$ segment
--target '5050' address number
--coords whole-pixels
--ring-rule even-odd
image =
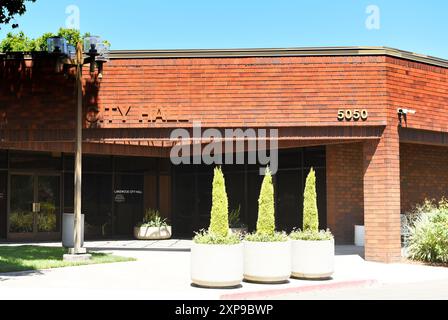
[[[338,121],[364,121],[368,120],[369,115],[367,110],[352,110],[346,109],[348,110],[339,110],[338,113]]]

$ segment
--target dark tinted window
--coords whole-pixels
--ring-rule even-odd
[[[10,155],[10,166],[12,169],[25,170],[31,170],[35,169],[42,170],[61,170],[62,166],[62,153],[39,153],[23,152],[19,153],[11,152]]]

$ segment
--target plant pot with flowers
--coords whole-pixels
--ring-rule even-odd
[[[191,275],[192,283],[197,286],[211,288],[223,288],[236,287],[240,285],[243,279],[243,248],[239,234],[230,233],[228,215],[228,201],[225,184],[224,176],[220,168],[216,168],[214,174],[212,197],[212,201],[211,218],[209,230],[198,233],[194,239],[191,251]]]
[[[291,245],[286,233],[275,232],[275,222],[274,189],[271,174],[268,167],[265,176],[260,193],[257,229],[256,233],[247,235],[244,242],[244,277],[246,281],[261,283],[280,283],[287,282],[291,275]]]
[[[146,212],[142,223],[141,223],[134,228],[134,237],[139,240],[161,240],[170,239],[172,235],[172,227],[168,224],[167,220],[162,218],[159,211],[152,209],[147,209]]]
[[[319,221],[316,188],[316,177],[314,169],[312,168],[307,178],[304,196],[303,229],[291,233],[290,237],[292,240],[292,277],[303,279],[330,279],[334,272],[334,267],[335,245],[334,238],[330,231],[319,231]]]

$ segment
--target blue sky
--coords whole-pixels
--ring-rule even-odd
[[[448,59],[447,31],[448,27],[448,1],[442,0],[411,1],[407,0],[315,0],[311,1],[291,0],[132,0],[125,1],[106,0],[39,0],[29,6],[29,10],[24,16],[17,19],[21,29],[34,38],[47,31],[55,31],[66,24],[66,7],[73,4],[80,8],[80,31],[98,34],[112,43],[112,49],[179,49],[202,48],[249,48],[272,47],[335,46],[351,46],[355,45],[388,46]],[[370,5],[376,5],[380,11],[380,29],[369,30],[366,26],[367,15],[366,8]],[[4,27],[0,32],[0,38],[3,38],[10,28]]]

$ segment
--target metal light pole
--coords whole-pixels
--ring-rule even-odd
[[[69,251],[70,254],[75,255],[86,254],[87,250],[82,247],[81,238],[82,240],[82,215],[81,211],[82,207],[82,118],[83,110],[82,112],[83,99],[82,76],[82,72],[84,60],[83,55],[83,45],[79,42],[76,49],[76,61],[77,69],[76,73],[77,83],[77,102],[75,144],[75,165],[74,188],[74,248]]]
[[[74,187],[74,231],[73,248],[69,248],[69,254],[64,256],[65,260],[77,261],[90,259],[86,249],[82,247],[83,232],[82,227],[82,146],[83,139],[82,137],[83,123],[83,80],[82,76],[84,64],[90,63],[90,71],[93,75],[97,67],[99,72],[98,79],[102,79],[103,68],[103,64],[109,60],[109,45],[101,42],[100,38],[95,36],[91,36],[84,39],[86,52],[83,52],[83,46],[82,41],[78,43],[76,48],[67,44],[66,38],[58,37],[53,37],[48,39],[48,52],[58,55],[58,66],[62,66],[69,68],[76,67],[76,87],[77,91],[76,114],[75,145],[75,164]],[[87,56],[85,59],[84,54]]]

